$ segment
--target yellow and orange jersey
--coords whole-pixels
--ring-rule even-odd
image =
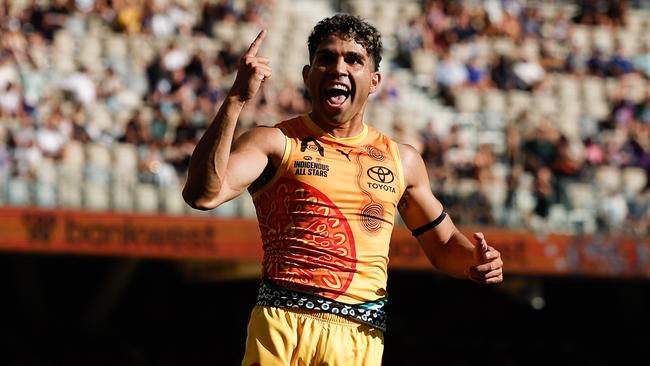
[[[397,204],[405,189],[403,174],[397,144],[375,129],[364,124],[362,134],[347,138],[337,138],[320,129],[307,115],[280,122],[277,126],[287,137],[282,162],[271,179],[262,186],[251,189],[259,223],[264,251],[263,276],[277,285],[310,293],[350,304],[358,304],[377,300],[386,297],[386,289],[389,243],[397,211]]]

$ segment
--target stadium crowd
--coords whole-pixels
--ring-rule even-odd
[[[650,39],[648,9],[627,1],[529,2],[521,0],[456,1],[311,1],[332,12],[346,10],[376,22],[385,37],[386,49],[383,84],[366,119],[373,124],[383,110],[393,110],[388,121],[377,125],[398,140],[419,148],[430,172],[432,189],[459,223],[531,228],[545,232],[572,232],[621,231],[647,237],[650,224]],[[191,211],[178,202],[191,151],[231,85],[243,48],[259,28],[269,28],[286,21],[278,18],[295,6],[286,0],[216,1],[155,0],[56,0],[48,1],[5,1],[0,7],[0,204],[187,213]],[[309,101],[298,78],[300,70],[283,52],[269,48],[274,69],[280,69],[259,97],[247,107],[239,128],[272,123],[309,109]],[[414,94],[423,98],[419,123],[398,112]],[[219,215],[251,215],[242,200],[213,213]],[[285,24],[286,40],[296,35]],[[137,205],[138,199],[146,199],[154,205]],[[296,40],[297,47],[305,48],[303,39]]]

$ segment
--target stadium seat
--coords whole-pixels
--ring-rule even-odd
[[[589,210],[593,210],[597,201],[595,193],[591,184],[587,183],[577,182],[573,182],[567,184],[565,188],[569,201],[570,208],[575,209]]]
[[[34,188],[35,198],[35,202],[36,206],[53,208],[58,206],[57,187],[55,183],[40,181],[35,183]]]
[[[647,185],[648,174],[643,168],[637,167],[627,167],[623,168],[622,175],[622,180],[624,192],[629,195],[633,195],[640,194]]]
[[[79,209],[83,207],[83,197],[81,179],[73,181],[72,180],[63,182],[63,181],[58,185],[57,190],[58,203],[60,207],[65,208],[75,209]]]
[[[413,70],[416,76],[421,76],[429,78],[434,75],[437,63],[437,58],[434,52],[430,50],[420,48],[411,52]]]
[[[609,54],[613,52],[615,47],[614,37],[614,33],[610,27],[600,26],[588,28],[590,29],[590,37],[591,45],[592,49],[598,48]]]
[[[84,209],[95,211],[106,211],[110,209],[110,193],[108,185],[100,183],[102,182],[87,181],[82,184],[82,200]]]
[[[172,215],[180,215],[184,214],[188,206],[185,202],[182,197],[182,190],[180,186],[173,186],[171,187],[161,187],[159,194],[161,198],[162,210],[160,210],[164,213]]]
[[[609,194],[620,190],[622,186],[622,180],[621,173],[618,167],[612,166],[607,165],[598,167],[595,172],[595,179],[594,179],[596,186],[601,192],[605,194]]]
[[[138,179],[138,155],[136,146],[132,144],[122,143],[117,143],[112,146],[110,150],[111,156],[111,166],[113,166],[113,175],[112,173],[113,182],[119,182],[125,185],[134,185]]]
[[[7,186],[7,203],[10,205],[22,206],[26,206],[31,205],[32,201],[31,196],[31,187],[30,183],[26,180],[22,178],[18,177],[13,177],[9,179]]]
[[[462,113],[474,113],[478,112],[481,108],[481,101],[479,92],[475,90],[471,89],[461,89],[455,97],[455,105],[457,110]]]
[[[239,213],[239,204],[240,198],[238,197],[234,199],[224,203],[218,207],[212,210],[210,210],[210,214],[215,216],[222,217],[236,217],[240,216]]]
[[[597,228],[596,221],[594,217],[593,210],[589,209],[570,209],[568,216],[568,221],[571,226],[571,232],[574,234],[592,234],[596,232]]]
[[[252,219],[256,217],[256,211],[251,195],[246,191],[245,193],[239,196],[236,200],[238,204],[238,216],[245,218]]]
[[[134,188],[137,183],[137,176],[133,181],[128,181],[120,179],[113,181],[111,187],[111,205],[112,209],[118,212],[129,212],[134,211],[135,205]]]
[[[110,183],[112,162],[110,151],[106,146],[98,143],[89,143],[85,149],[86,157],[85,176],[85,180],[99,183],[106,184]]]
[[[482,104],[484,110],[502,114],[506,113],[506,94],[502,91],[498,89],[492,89],[494,90],[489,90],[482,93],[483,100]]]
[[[524,111],[530,110],[531,102],[531,96],[528,92],[514,90],[509,92],[508,93],[508,103],[507,116],[510,118],[514,118],[520,115]]]
[[[151,184],[144,183],[140,183],[135,186],[134,198],[135,200],[135,209],[137,212],[150,213],[157,213],[159,210],[159,200],[158,190],[155,185]]]
[[[58,171],[57,166],[53,160],[48,158],[44,158],[37,165],[35,173],[36,181],[40,183],[52,185],[56,184],[58,180]]]

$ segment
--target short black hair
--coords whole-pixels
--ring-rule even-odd
[[[372,59],[374,63],[375,71],[378,71],[383,47],[380,33],[375,27],[359,17],[348,14],[338,14],[324,19],[317,23],[310,35],[308,39],[309,56],[311,61],[312,60],[316,50],[321,42],[330,35],[336,35],[344,38],[353,40],[363,46],[368,54]]]

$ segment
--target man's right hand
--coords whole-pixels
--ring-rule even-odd
[[[269,64],[269,59],[257,55],[260,46],[266,35],[266,30],[262,30],[257,36],[248,49],[240,59],[240,63],[235,81],[230,91],[229,95],[238,97],[240,101],[244,102],[253,98],[257,93],[262,83],[267,79],[271,77],[272,70]]]

